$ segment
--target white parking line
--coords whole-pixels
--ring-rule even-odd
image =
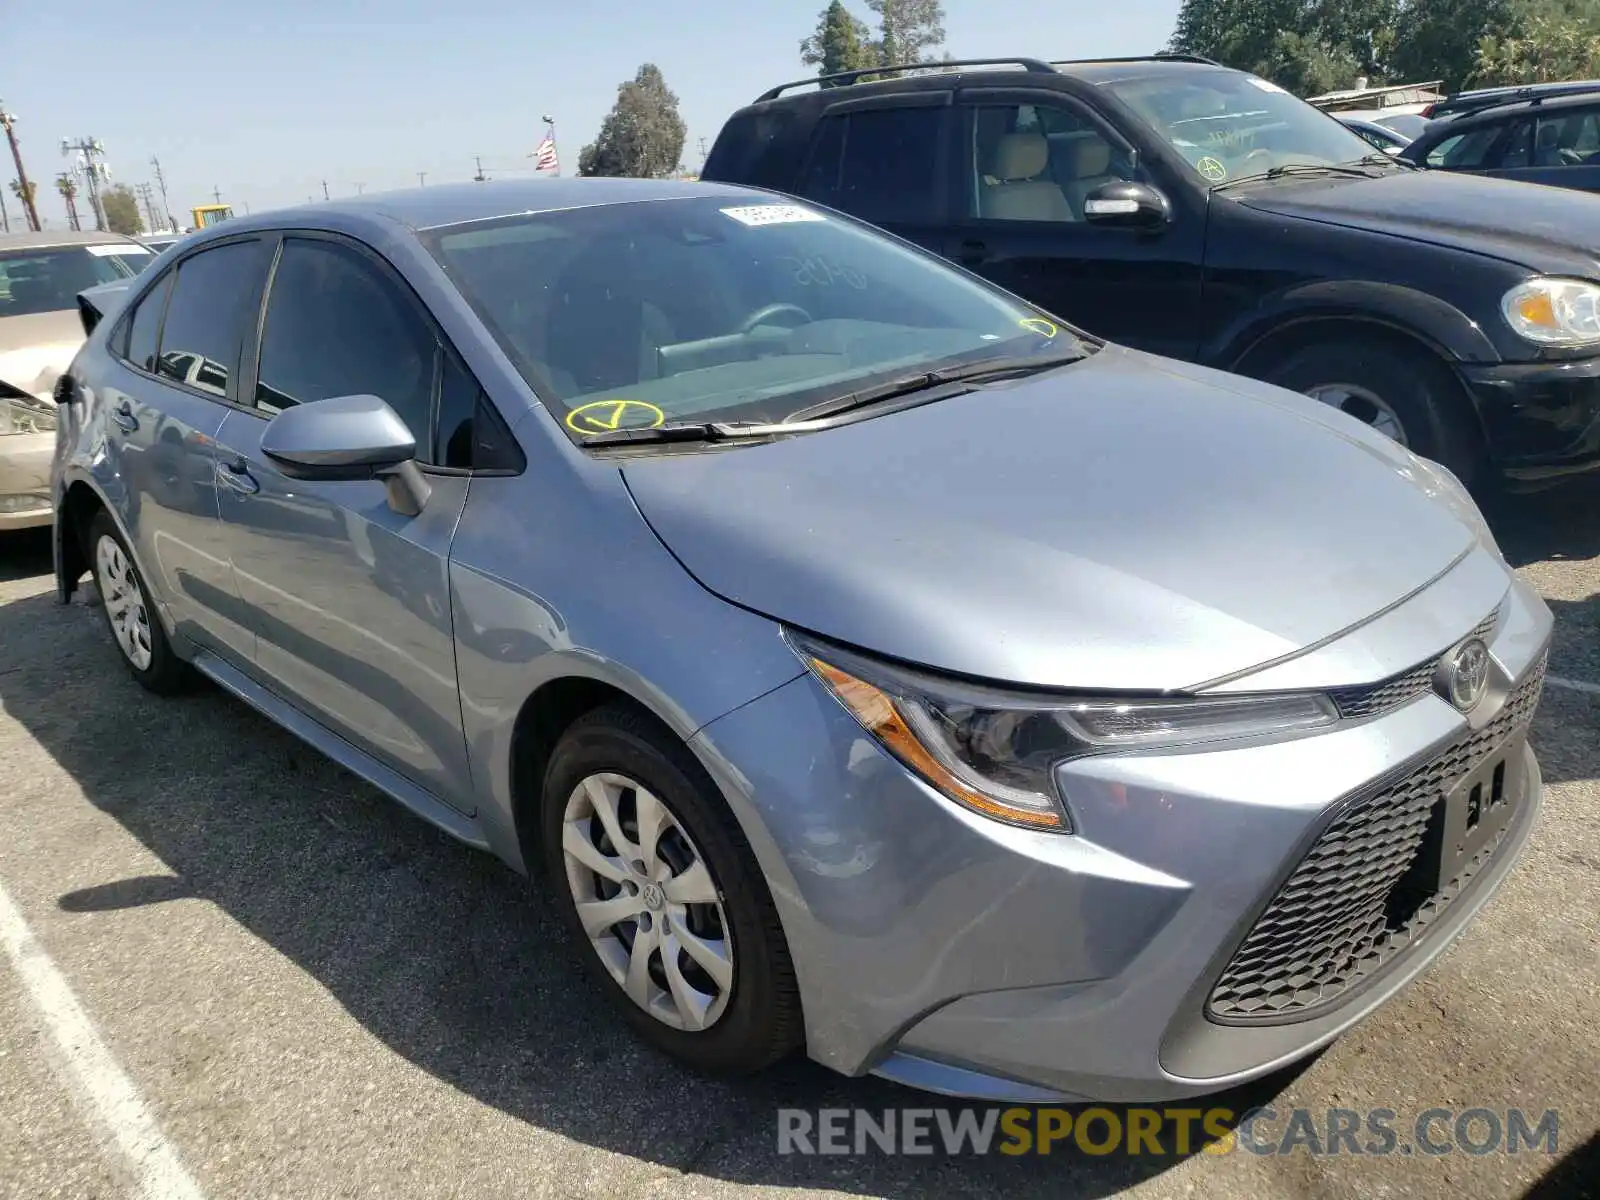
[[[1600,695],[1600,685],[1547,674],[1546,679],[1547,684],[1560,688],[1593,695]]]
[[[131,1080],[120,1068],[66,980],[32,932],[4,886],[0,884],[0,941],[33,1002],[56,1042],[76,1089],[131,1163],[138,1178],[140,1200],[202,1200],[202,1195]]]

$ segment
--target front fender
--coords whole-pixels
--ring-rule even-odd
[[[1324,320],[1367,321],[1422,341],[1447,360],[1463,364],[1498,364],[1503,358],[1475,320],[1442,299],[1407,286],[1368,280],[1320,280],[1295,284],[1263,297],[1260,303],[1212,338],[1202,349],[1201,362],[1228,370],[1237,370],[1266,340],[1298,325]]]

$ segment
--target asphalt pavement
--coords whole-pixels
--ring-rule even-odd
[[[1372,1198],[1600,1196],[1600,485],[1505,501],[1492,512],[1505,552],[1557,613],[1552,677],[1533,735],[1548,782],[1545,809],[1523,862],[1465,935],[1418,982],[1313,1061],[1216,1102],[1237,1112],[1264,1105],[1279,1115],[1270,1142],[1293,1111],[1393,1109],[1403,1131],[1426,1109],[1555,1112],[1557,1152],[1298,1154],[1095,1154],[1065,1141],[1048,1156],[778,1154],[778,1109],[917,1109],[939,1101],[878,1081],[841,1079],[801,1059],[742,1083],[698,1078],[641,1046],[575,971],[573,953],[538,885],[445,838],[210,686],[165,702],[144,694],[122,671],[98,610],[55,603],[45,537],[0,538],[0,956],[0,1196],[39,1197],[701,1197],[828,1196]]]

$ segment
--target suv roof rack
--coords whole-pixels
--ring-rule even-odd
[[[776,99],[786,91],[808,85],[820,85],[827,82],[854,83],[862,77],[911,70],[940,70],[957,67],[988,66],[1019,66],[1029,73],[1059,73],[1053,65],[1038,59],[1025,57],[974,59],[905,63],[877,66],[804,78],[775,86],[757,97],[756,103]]]
[[[1472,90],[1457,93],[1433,104],[1425,115],[1432,117],[1436,113],[1445,117],[1474,115],[1491,109],[1525,102],[1540,103],[1545,100],[1582,95],[1600,90],[1600,81],[1571,81],[1566,82],[1524,85]]]
[[[1502,108],[1526,104],[1531,107],[1541,107],[1546,101],[1580,100],[1591,91],[1600,93],[1600,83],[1591,88],[1555,93],[1534,91],[1531,95],[1528,88],[1518,89],[1518,94],[1500,97],[1462,109],[1456,109],[1445,114],[1445,119],[1474,117]]]
[[[1054,65],[1079,65],[1108,64],[1124,62],[1140,62],[1169,61],[1190,63],[1214,66],[1223,66],[1223,64],[1213,59],[1193,54],[1177,52],[1158,52],[1150,55],[1121,55],[1102,58],[1060,60]]]

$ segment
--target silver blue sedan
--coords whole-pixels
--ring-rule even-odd
[[[1107,345],[928,253],[834,212],[755,190],[677,182],[578,180],[437,187],[236,219],[173,246],[93,328],[67,374],[53,472],[60,595],[91,575],[124,667],[156,694],[208,677],[446,831],[528,872],[539,866],[596,982],[645,1038],[704,1069],[754,1071],[802,1047],[829,1067],[982,1098],[1161,1099],[1220,1089],[1306,1055],[1367,1014],[1428,965],[1506,877],[1534,825],[1542,783],[1526,734],[1539,698],[1552,617],[1507,567],[1474,504],[1451,474],[1327,406],[1273,387]]]

